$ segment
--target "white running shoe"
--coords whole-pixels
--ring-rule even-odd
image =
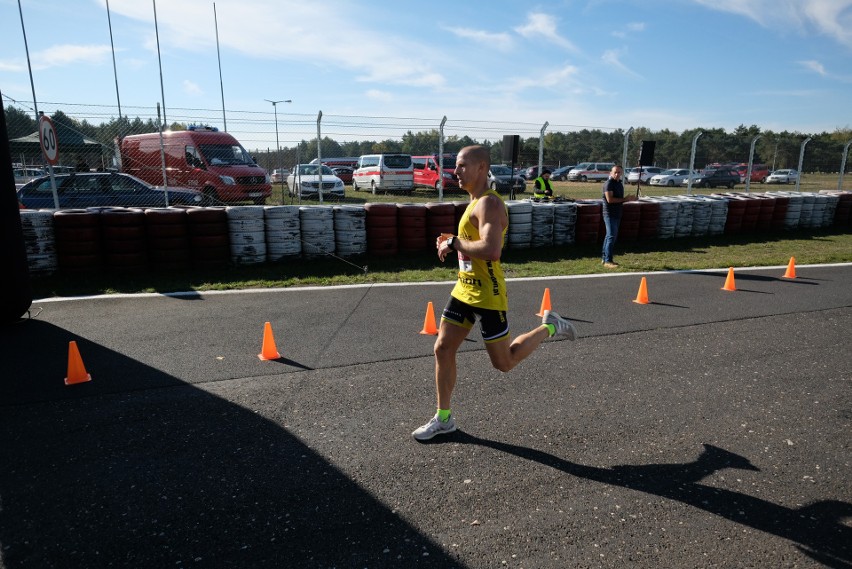
[[[542,324],[550,324],[554,325],[556,331],[552,337],[564,337],[572,341],[576,339],[576,330],[573,324],[567,319],[562,317],[558,314],[549,310],[545,310],[542,320]]]
[[[453,433],[456,429],[455,421],[452,416],[445,422],[441,421],[437,414],[431,420],[411,433],[413,438],[419,441],[424,441],[432,439],[435,435]]]

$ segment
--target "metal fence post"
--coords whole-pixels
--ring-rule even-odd
[[[753,157],[755,149],[756,142],[760,139],[762,135],[758,134],[753,139],[751,143],[749,157],[746,179],[745,183],[746,185],[746,193],[750,193],[750,187],[751,177],[753,165]]]
[[[549,126],[549,122],[545,121],[540,131],[539,153],[538,168],[538,176],[541,176],[543,167],[544,138],[545,130]]]
[[[622,169],[625,173],[627,169],[627,155],[629,142],[629,138],[630,134],[634,131],[634,127],[629,127],[624,136],[623,150],[622,163]]]
[[[800,153],[797,171],[796,190],[798,192],[800,192],[800,184],[802,173],[803,158],[806,144],[813,138],[808,136],[801,144]]]
[[[687,195],[691,195],[692,183],[696,150],[697,144],[698,139],[702,136],[703,132],[698,132],[693,138],[691,148],[691,152],[689,166],[689,171],[687,189]]]
[[[443,201],[443,190],[444,186],[443,181],[443,171],[444,135],[444,127],[447,120],[447,116],[444,116],[441,121],[439,127],[439,150],[438,155],[439,165],[438,198],[439,202]]]
[[[852,140],[849,140],[844,147],[841,164],[839,177],[838,184],[838,191],[842,191],[843,185],[843,180],[845,171],[848,152],[850,145],[852,145]]]
[[[322,190],[323,182],[322,176],[321,141],[321,127],[322,111],[320,110],[317,117],[317,151],[318,173],[318,193],[319,203],[323,204],[323,194]]]

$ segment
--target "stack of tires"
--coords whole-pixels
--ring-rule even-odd
[[[201,269],[218,268],[229,265],[231,255],[228,219],[225,207],[193,207],[186,210],[191,255],[193,266]]]
[[[82,209],[68,209],[54,212],[54,230],[56,241],[57,261],[60,270],[64,272],[92,272],[100,269],[102,265],[102,241],[100,233],[100,212]]]
[[[712,202],[708,198],[700,197],[679,196],[680,199],[687,200],[692,204],[692,221],[691,236],[705,236],[709,233],[709,229],[712,213]]]
[[[228,229],[232,263],[239,265],[259,264],[266,261],[267,255],[264,206],[226,206],[226,215],[228,222]]]
[[[366,214],[364,207],[348,206],[333,206],[333,219],[335,242],[335,252],[342,257],[349,257],[366,254],[367,249]]]
[[[146,217],[143,209],[129,208],[105,208],[100,212],[104,257],[106,267],[116,273],[142,273],[148,268],[148,262],[146,230]]]
[[[722,197],[706,196],[701,196],[708,201],[710,205],[710,218],[708,228],[708,234],[716,236],[724,234],[728,213],[728,200]]]
[[[657,237],[660,214],[660,208],[659,203],[642,198],[639,202],[640,208],[639,240],[645,240],[652,239]]]
[[[674,233],[675,238],[689,237],[692,233],[693,217],[694,201],[690,198],[675,197],[674,199],[677,205],[677,216]]]
[[[852,218],[852,192],[829,190],[821,191],[832,195],[836,195],[838,199],[833,220],[833,225],[836,227],[848,227]]]
[[[335,239],[333,210],[332,206],[300,206],[301,233],[303,242],[302,247],[302,253],[305,258],[311,259],[323,257],[335,253]]]
[[[814,194],[803,192],[799,194],[802,199],[801,206],[801,210],[799,218],[798,227],[803,229],[812,227],[811,226],[814,208]]]
[[[774,201],[774,207],[770,224],[770,230],[775,231],[780,231],[784,229],[785,221],[789,204],[789,197],[782,195],[777,195],[766,193],[766,197],[771,197]]]
[[[291,205],[282,205],[280,206],[265,206],[264,211],[265,237],[266,244],[267,260],[272,261],[277,261],[300,256],[302,251],[301,228],[299,206]]]
[[[54,226],[54,212],[42,210],[21,210],[20,214],[29,272],[35,274],[50,274],[56,271],[58,267]]]
[[[381,203],[365,203],[367,236],[367,249],[368,255],[380,257],[393,256],[398,254],[397,208],[395,204]]]
[[[191,259],[190,246],[188,234],[187,214],[185,209],[168,207],[170,208],[151,208],[144,210],[149,262],[155,270],[171,271],[185,269],[189,264]]]
[[[599,227],[601,222],[602,210],[601,202],[597,200],[591,201],[577,201],[576,242],[582,244],[590,244],[598,241]]]
[[[504,246],[510,249],[526,249],[531,247],[532,237],[532,203],[528,201],[514,200],[505,201],[508,208],[509,224],[505,239]]]
[[[554,229],[555,209],[553,204],[547,203],[532,202],[532,226],[531,247],[548,247],[553,245],[554,235]]]
[[[758,231],[765,232],[769,232],[772,228],[772,223],[774,215],[774,211],[776,206],[776,201],[774,197],[765,195],[755,194],[754,197],[758,199],[760,204],[757,226]]]
[[[619,228],[618,240],[626,242],[634,242],[638,240],[639,236],[639,230],[641,223],[641,204],[636,200],[635,202],[624,202],[622,210],[622,216]],[[605,225],[604,227],[604,236],[605,234]]]
[[[426,236],[427,214],[428,211],[425,204],[409,203],[396,203],[397,211],[397,226],[398,244],[399,252],[404,254],[411,253],[420,253],[425,251],[428,245]]]
[[[426,229],[427,249],[434,249],[437,238],[442,234],[456,234],[458,230],[458,222],[456,215],[458,209],[454,204],[448,203],[437,203],[431,202],[426,204],[427,212],[427,222]],[[463,215],[464,209],[461,212]]]
[[[553,241],[554,245],[568,245],[575,243],[575,235],[577,216],[577,207],[576,203],[568,202],[554,204],[554,222]]]
[[[727,200],[728,206],[724,234],[729,235],[736,235],[741,233],[743,228],[743,219],[746,209],[747,204],[746,200],[736,195],[730,194],[719,194],[718,196]]]
[[[674,237],[678,221],[678,214],[679,212],[677,199],[669,197],[656,197],[650,198],[658,203],[659,207],[659,216],[657,228],[657,237],[660,239],[670,239]]]

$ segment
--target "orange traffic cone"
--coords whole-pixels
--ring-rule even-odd
[[[77,345],[75,341],[69,341],[68,366],[67,376],[64,380],[65,385],[69,385],[91,381],[91,375],[86,370],[81,358]]]
[[[433,303],[430,301],[427,306],[427,309],[422,330],[418,333],[426,335],[437,335],[438,333],[435,320]]]
[[[648,295],[646,277],[642,277],[638,293],[636,298],[633,302],[640,304],[649,304],[649,299]]]
[[[723,285],[722,290],[731,291],[736,291],[734,272],[733,267],[730,267],[727,276],[724,286]]]
[[[549,288],[545,288],[540,308],[540,311],[536,315],[543,318],[545,310],[551,310],[550,292]]]
[[[795,258],[792,256],[789,262],[785,273],[782,278],[792,278],[790,279],[796,278],[795,262]]]
[[[270,322],[265,322],[262,350],[258,357],[261,360],[274,360],[282,358],[276,347]]]

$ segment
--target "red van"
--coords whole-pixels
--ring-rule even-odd
[[[439,181],[443,178],[443,188],[446,190],[451,189],[460,190],[459,181],[455,174],[456,158],[456,154],[443,154],[443,176],[439,174],[440,165],[439,160],[439,156],[436,154],[425,156],[412,156],[414,183],[415,187],[428,187],[437,190]]]
[[[257,204],[263,204],[271,193],[271,180],[267,172],[256,164],[251,156],[232,135],[211,127],[191,127],[184,131],[167,131],[162,133],[162,141],[165,158],[166,175],[169,187],[186,187],[201,190],[213,202],[231,202],[252,201]],[[133,175],[151,184],[163,186],[163,169],[159,132],[125,136],[119,143],[122,171]]]

